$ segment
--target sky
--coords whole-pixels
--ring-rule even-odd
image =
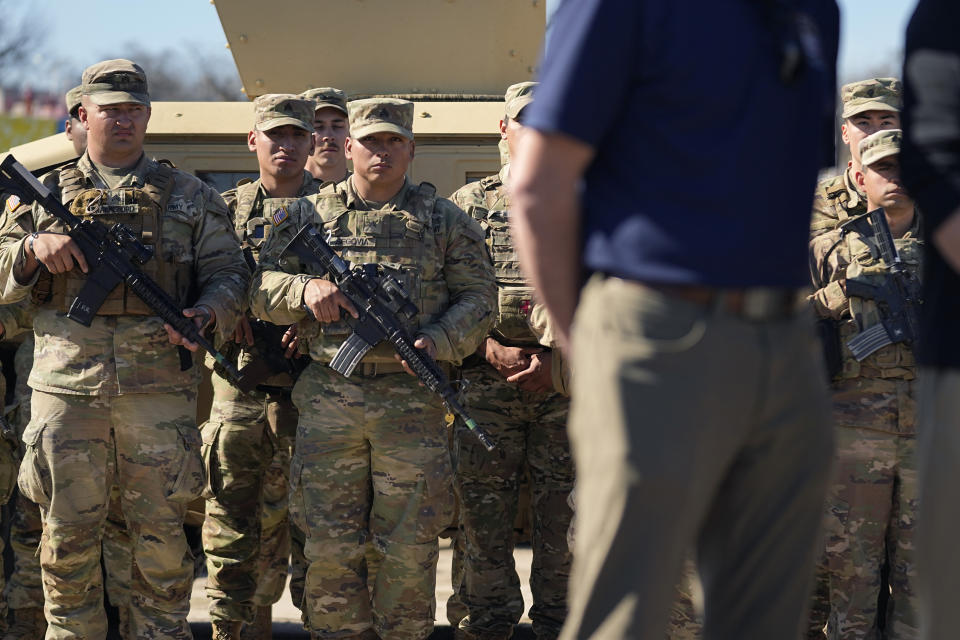
[[[207,0],[88,0],[80,4],[63,0],[34,0],[27,2],[5,0],[2,4],[15,15],[29,13],[46,33],[44,44],[22,69],[0,71],[0,85],[15,77],[19,81],[25,79],[35,87],[61,91],[76,84],[83,67],[106,57],[123,56],[130,42],[148,50],[174,50],[198,54],[210,63],[232,67],[233,63],[213,4]],[[916,0],[837,0],[841,10],[842,30],[839,78],[842,82],[864,77],[879,69],[894,70],[898,68],[903,45],[903,34]],[[547,0],[548,11],[561,0]]]

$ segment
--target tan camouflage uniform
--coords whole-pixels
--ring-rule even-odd
[[[266,381],[262,388],[245,395],[217,373],[212,376],[214,395],[210,418],[201,428],[212,496],[207,499],[206,516],[203,528],[203,542],[208,572],[207,593],[211,600],[211,620],[254,620],[254,606],[270,606],[279,600],[285,583],[290,544],[286,504],[287,486],[283,464],[277,465],[280,475],[271,477],[271,487],[266,485],[267,472],[274,464],[275,453],[289,449],[296,427],[297,413],[289,398],[293,380],[287,375],[278,375]],[[296,200],[270,198],[258,179],[226,192],[223,196],[233,216],[235,228],[245,249],[250,249],[255,261],[271,227],[268,211]],[[320,185],[305,171],[298,197],[316,193]],[[241,367],[253,358],[252,352],[235,348],[236,361]],[[265,511],[265,504],[277,505],[268,515]]]
[[[452,482],[443,408],[438,398],[401,370],[389,345],[382,344],[369,351],[351,377],[346,379],[326,366],[350,331],[343,322],[322,325],[311,322],[302,327],[314,362],[304,371],[293,390],[293,400],[301,412],[291,470],[291,513],[306,535],[305,551],[308,559],[304,604],[313,638],[338,638],[375,632],[379,637],[403,640],[426,638],[433,629],[435,576],[439,533],[448,526],[452,513]],[[317,193],[273,214],[277,225],[267,240],[251,289],[250,304],[253,314],[277,324],[304,321],[303,290],[311,278],[296,257],[278,255],[295,232],[309,221],[328,233],[331,246],[353,263],[376,262],[397,275],[421,311],[413,323],[436,344],[438,361],[457,362],[474,351],[487,330],[495,302],[494,281],[480,226],[447,200],[436,197],[433,185],[405,183],[397,195],[378,209],[371,209],[354,191],[352,178],[336,185],[327,184]],[[355,137],[386,124],[411,139],[412,103],[387,98],[351,102],[350,121]],[[381,559],[373,585],[367,585],[366,541],[370,540]]]
[[[913,588],[913,533],[917,502],[916,472],[914,454],[916,426],[915,390],[916,368],[911,347],[904,343],[889,344],[857,362],[845,342],[882,320],[875,301],[845,295],[846,282],[855,281],[876,285],[888,278],[888,270],[871,252],[875,242],[852,230],[836,229],[811,240],[811,260],[818,289],[811,298],[819,316],[837,320],[844,366],[833,382],[833,413],[837,428],[837,449],[834,482],[828,494],[826,516],[826,552],[830,613],[826,629],[828,638],[872,638],[879,637],[877,604],[881,589],[881,569],[889,561],[889,597],[884,638],[913,638],[919,632]],[[912,228],[894,243],[906,268],[919,278],[922,251],[917,214]],[[883,131],[862,141],[861,148],[879,136],[899,136],[899,131]]]
[[[866,196],[854,181],[852,160],[842,173],[820,181],[815,191],[811,220],[811,238],[833,229],[847,219],[866,212]],[[874,78],[845,84],[841,89],[840,96],[843,107],[841,117],[845,120],[859,113],[871,110],[892,111],[900,112],[902,83],[894,78]]]
[[[867,212],[866,196],[854,180],[854,163],[852,159],[843,173],[820,181],[815,191],[811,221],[811,238],[832,230],[848,219]],[[873,78],[846,84],[841,88],[840,97],[843,108],[841,118],[845,121],[863,112],[874,110],[900,112],[902,84],[896,78]],[[829,572],[826,558],[821,558],[816,567],[814,592],[812,597],[808,627],[806,637],[815,640],[822,638],[830,611],[829,592]],[[882,582],[886,585],[886,576]],[[847,126],[854,126],[848,121]]]
[[[26,497],[40,505],[45,521],[40,555],[49,638],[102,638],[106,631],[100,571],[100,542],[114,476],[120,478],[122,508],[134,541],[131,584],[131,633],[138,638],[190,638],[186,620],[194,567],[182,527],[187,502],[199,495],[203,482],[200,437],[195,422],[197,386],[201,376],[197,362],[186,372],[180,371],[180,359],[160,321],[121,283],[110,295],[88,328],[64,317],[63,309],[85,280],[78,270],[38,282],[40,271],[25,285],[14,278],[14,264],[21,260],[28,230],[63,232],[63,226],[41,208],[21,209],[0,219],[0,283],[4,302],[14,302],[32,294],[41,305],[34,318],[34,366],[28,381],[33,390],[31,420],[23,436],[26,449],[18,484]],[[44,176],[44,185],[78,214],[128,224],[148,243],[156,246],[156,256],[143,267],[181,304],[206,304],[216,315],[218,329],[233,328],[248,275],[222,198],[198,179],[141,156],[137,165],[110,186],[85,153],[78,161]],[[84,95],[103,86],[141,86],[145,99],[146,84],[141,70],[128,61],[110,61],[89,67],[84,74]]]
[[[513,559],[514,531],[520,483],[526,468],[530,472],[533,515],[533,565],[531,576],[533,599],[530,616],[536,638],[556,638],[566,616],[566,588],[572,558],[565,539],[573,513],[566,500],[573,486],[573,469],[566,432],[569,399],[561,393],[528,392],[509,382],[480,355],[474,354],[465,361],[462,373],[468,384],[465,398],[474,419],[487,428],[499,446],[489,453],[464,426],[455,431],[454,461],[455,483],[460,499],[460,522],[465,540],[463,585],[454,585],[467,609],[467,616],[459,622],[459,637],[484,639],[509,638],[525,607]],[[497,318],[490,335],[503,345],[534,348],[541,344],[528,323],[534,293],[521,275],[508,224],[510,201],[506,188],[509,164],[500,173],[461,187],[450,199],[484,226],[497,277],[499,298]],[[559,349],[550,352],[558,368],[562,359]]]

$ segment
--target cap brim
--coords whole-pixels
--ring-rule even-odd
[[[533,96],[522,96],[512,100],[506,105],[505,114],[512,119],[516,119],[523,109],[533,102]]]
[[[356,139],[373,133],[388,132],[395,133],[404,137],[410,140],[415,140],[412,132],[399,126],[389,123],[381,122],[379,123],[373,123],[359,128],[351,129],[351,137]]]
[[[890,111],[899,113],[901,110],[887,103],[878,101],[872,101],[870,102],[847,106],[843,111],[841,117],[845,119],[857,114],[872,110],[885,111]]]
[[[346,116],[348,116],[348,111],[341,105],[335,103],[323,102],[317,102],[313,112],[315,112],[320,109],[328,107],[336,109],[341,112]]]
[[[899,147],[891,146],[886,147],[882,147],[869,155],[869,161],[861,160],[865,166],[869,166],[883,159],[891,156],[900,154],[901,150]]]
[[[100,92],[85,94],[93,104],[102,105],[129,103],[137,103],[146,106],[150,106],[150,100],[148,95],[144,94],[116,91],[107,91],[105,92]]]
[[[278,118],[274,118],[255,125],[255,129],[261,131],[267,131],[281,126],[290,125],[300,128],[311,133],[313,132],[312,126],[308,127],[304,122],[296,118],[288,117],[282,117]]]

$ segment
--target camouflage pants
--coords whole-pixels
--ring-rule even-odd
[[[827,626],[827,638],[879,638],[877,605],[883,565],[888,562],[890,594],[883,637],[888,639],[917,637],[919,631],[916,599],[913,586],[914,566],[914,531],[917,509],[917,476],[915,458],[915,381],[856,378],[835,384],[833,397],[837,447],[835,475],[827,499],[826,526],[826,559],[829,582],[830,613]]]
[[[301,413],[291,470],[291,514],[306,536],[305,553],[310,564],[306,576],[304,606],[314,638],[333,638],[362,633],[371,628],[382,638],[411,640],[429,637],[434,625],[436,564],[438,557],[438,536],[451,521],[453,500],[449,451],[442,407],[438,399],[404,372],[346,379],[323,364],[314,361],[300,377],[292,396]],[[380,560],[372,586],[368,584],[368,540]]]
[[[40,505],[44,517],[40,553],[48,640],[67,638],[98,640],[106,634],[100,564],[100,546],[114,477],[121,489],[121,505],[133,541],[130,584],[130,634],[136,638],[191,638],[186,620],[193,575],[193,562],[182,528],[187,503],[199,494],[204,484],[199,435],[195,425],[196,392],[129,394],[113,397],[79,396],[33,391],[31,421],[24,435],[26,450],[18,482],[24,496]]]
[[[252,621],[256,604],[269,605],[279,600],[285,580],[289,554],[289,531],[286,512],[286,479],[279,461],[279,475],[268,473],[276,452],[282,448],[277,439],[277,433],[292,432],[296,423],[296,409],[282,391],[243,393],[215,374],[212,378],[214,393],[210,418],[201,428],[208,481],[208,496],[202,536],[208,571],[207,594],[211,600],[210,613],[211,620],[231,620]],[[276,507],[265,514],[264,505]]]
[[[263,502],[261,514],[261,538],[257,564],[258,584],[253,603],[258,607],[271,606],[280,600],[287,577],[292,544],[288,505],[289,471],[292,452],[292,438],[283,437],[278,439],[277,451],[264,475],[263,486]]]
[[[668,632],[666,636],[667,640],[696,640],[702,637],[702,621],[695,603],[700,599],[700,587],[695,564],[691,553],[685,561],[682,575],[677,587],[677,592],[675,600],[671,608]]]
[[[490,366],[484,363],[464,371],[464,375],[472,384],[467,387],[466,402],[474,419],[488,428],[498,447],[489,453],[464,425],[455,430],[454,462],[455,484],[460,500],[460,522],[465,540],[464,585],[459,591],[469,614],[459,623],[460,636],[481,639],[509,638],[525,607],[514,562],[514,531],[521,480],[526,468],[530,472],[533,516],[531,589],[534,598],[530,614],[536,638],[556,638],[566,616],[566,597],[571,561],[566,537],[573,513],[566,500],[573,487],[573,468],[566,432],[569,399],[559,394],[526,392],[507,382]]]

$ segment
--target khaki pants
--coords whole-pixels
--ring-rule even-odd
[[[121,490],[121,506],[132,540],[132,563],[130,583],[131,635],[137,638],[192,638],[186,619],[193,576],[193,560],[182,528],[187,502],[199,496],[204,481],[200,451],[200,437],[195,424],[195,392],[135,394],[107,397],[52,394],[33,391],[31,421],[23,436],[26,449],[18,483],[25,496],[39,505],[44,516],[40,558],[48,628],[46,640],[73,638],[87,640],[104,639],[106,631],[100,563],[101,542],[114,477]]]
[[[960,484],[960,370],[922,368],[919,377],[919,417],[918,462],[920,502],[916,538],[917,575],[915,582],[918,601],[921,637],[927,640],[938,640],[957,637],[957,596],[960,592],[960,549],[957,542],[957,532],[960,527],[960,509],[957,505],[957,491]]]
[[[619,280],[596,277],[585,287],[575,321],[570,435],[578,479],[575,545],[569,616],[561,638],[625,638],[650,639],[663,638],[686,555],[693,547],[704,593],[704,634],[705,639],[798,637],[804,619],[832,454],[832,433],[825,380],[810,317],[804,314],[780,321],[751,322]]]

